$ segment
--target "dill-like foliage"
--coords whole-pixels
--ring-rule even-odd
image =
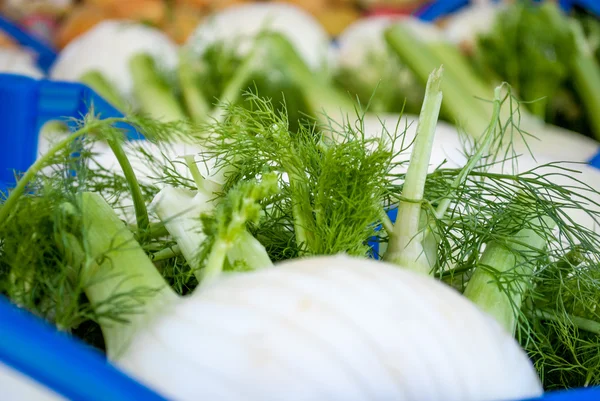
[[[599,204],[593,200],[594,190],[576,180],[574,169],[567,166],[554,163],[513,175],[474,172],[465,185],[478,191],[463,191],[460,202],[467,206],[465,212],[457,211],[444,223],[440,273],[451,266],[458,271],[469,272],[476,267],[476,259],[489,242],[501,242],[514,252],[519,261],[515,268],[495,278],[506,286],[516,280],[528,283],[522,290],[525,300],[523,308],[515,312],[519,315],[517,336],[534,361],[547,389],[563,388],[600,384],[600,361],[598,351],[600,347],[600,314],[597,308],[599,302],[600,236],[589,227],[600,220]],[[524,227],[539,231],[549,245],[541,252],[526,249],[516,250],[520,244],[515,234]],[[542,216],[549,218],[555,229],[541,228],[537,223]],[[556,185],[555,177],[560,175],[571,181],[571,185]],[[519,268],[521,263],[533,266],[525,278]],[[588,219],[586,226],[576,221],[572,216],[573,211],[581,213],[577,220]],[[578,256],[575,262],[564,263],[574,251]],[[582,325],[581,318],[591,321]],[[514,194],[524,194],[520,199]]]
[[[248,94],[248,100],[254,105],[251,109],[231,107],[225,120],[214,128],[206,146],[205,158],[216,160],[216,168],[225,170],[225,190],[241,180],[251,179],[266,172],[273,172],[279,175],[282,194],[265,207],[266,221],[255,227],[254,234],[264,242],[274,260],[302,254],[332,254],[340,252],[363,256],[369,254],[368,239],[375,234],[375,225],[379,218],[388,184],[389,172],[395,167],[393,146],[398,137],[385,133],[378,137],[366,137],[360,115],[356,124],[336,124],[331,120],[323,131],[316,123],[295,132],[290,131],[286,114],[275,111],[270,101]]]
[[[118,180],[101,170],[97,176],[90,170],[84,174],[86,162],[94,157],[88,141],[80,140],[75,154],[70,146],[49,159],[43,173],[38,174],[27,186],[27,193],[19,198],[9,218],[0,225],[0,291],[21,306],[56,325],[59,329],[69,331],[76,330],[82,323],[92,319],[93,313],[88,304],[78,275],[84,258],[81,254],[81,243],[77,235],[80,220],[64,205],[75,204],[78,191],[90,184],[94,188],[102,187],[119,188]],[[97,329],[88,327],[86,333],[97,336]]]
[[[15,197],[14,189],[5,194],[1,207],[5,217],[0,223],[0,293],[9,297],[12,301],[53,324],[58,328],[78,336],[93,345],[103,349],[103,341],[96,322],[102,317],[118,321],[125,319],[130,312],[122,308],[130,297],[140,297],[143,289],[130,294],[115,292],[115,297],[107,300],[100,311],[91,307],[85,295],[85,286],[80,277],[81,268],[89,261],[85,249],[86,234],[82,227],[82,216],[80,208],[79,195],[86,191],[99,193],[124,218],[127,213],[123,208],[123,202],[131,197],[130,184],[120,170],[106,169],[94,145],[102,141],[121,147],[125,146],[123,131],[117,126],[124,124],[134,125],[149,138],[157,141],[164,140],[167,136],[176,137],[177,132],[171,133],[170,128],[175,125],[156,123],[140,118],[98,120],[90,115],[79,122],[79,128],[87,134],[79,137],[73,134],[71,142],[58,143],[56,152],[40,159],[39,170],[31,176],[18,174],[19,179],[29,178],[23,194]],[[186,289],[177,271],[177,265],[172,261],[160,264],[161,269],[176,289],[183,293]],[[143,247],[164,249],[171,240],[159,237],[142,240]],[[139,184],[143,198],[147,201],[158,191],[154,185]]]

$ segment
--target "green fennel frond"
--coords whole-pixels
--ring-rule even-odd
[[[275,111],[268,100],[249,94],[253,109],[231,107],[225,120],[213,128],[204,156],[215,162],[216,169],[227,169],[225,189],[244,179],[249,179],[267,171],[279,174],[283,196],[277,197],[265,212],[269,216],[268,223],[257,227],[255,234],[265,239],[267,248],[272,247],[274,253],[287,255],[302,254],[331,254],[342,252],[363,256],[369,253],[368,240],[375,233],[375,229],[392,175],[391,171],[398,167],[399,162],[394,161],[402,133],[386,131],[368,137],[364,129],[363,115],[358,115],[356,122],[330,120],[293,132],[289,130],[286,114]],[[334,131],[334,135],[326,134],[318,129],[326,124],[326,132]]]

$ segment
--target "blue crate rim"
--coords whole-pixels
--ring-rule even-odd
[[[166,399],[136,381],[110,364],[100,352],[61,332],[29,312],[14,305],[4,297],[0,295],[0,319],[3,323],[0,327],[0,361],[17,371],[26,375],[56,393],[69,399],[91,401],[111,400],[118,401],[143,400],[152,401],[165,401]]]

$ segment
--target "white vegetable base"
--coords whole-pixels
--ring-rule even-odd
[[[536,138],[529,136],[525,138],[517,137],[513,138],[514,146],[519,155],[519,163],[524,162],[528,166],[538,165],[531,157],[531,153],[539,160],[583,163],[587,162],[600,151],[600,143],[595,140],[582,135],[559,127],[548,125],[540,125],[536,130]],[[456,127],[446,122],[438,122],[434,144],[434,150],[431,162],[436,165],[442,156],[451,156],[460,165],[464,164],[465,159],[459,154],[462,146],[458,132]],[[365,129],[368,136],[378,136],[384,128],[391,132],[395,131],[399,116],[394,114],[387,114],[371,115],[367,114],[365,118]],[[401,119],[398,129],[401,133],[408,124],[406,140],[410,142],[414,138],[419,116],[407,115]],[[588,165],[588,169],[598,170]],[[589,181],[590,186],[597,181]]]
[[[445,287],[433,290],[416,290],[424,278],[414,277],[399,269],[368,274],[347,259],[326,268],[318,262],[300,265],[279,266],[292,272],[256,272],[249,278],[232,278],[188,299],[142,335],[121,362],[123,367],[150,386],[178,400],[212,399],[241,400],[259,400],[379,399],[388,392],[393,400],[470,400],[479,401],[522,398],[536,394],[537,388],[524,386],[530,393],[500,393],[508,389],[518,391],[521,387],[507,382],[523,379],[532,386],[533,376],[513,342],[473,309],[463,312],[464,298],[443,295],[451,289]],[[431,163],[431,169],[447,159],[449,166],[462,166],[465,161],[455,126],[439,123]],[[390,130],[396,126],[398,115],[365,118],[367,135],[377,135],[382,129],[380,118]],[[581,180],[600,190],[600,171],[581,164]],[[522,171],[556,159],[541,154],[536,161],[529,157],[522,157],[519,162]],[[416,129],[416,117],[404,117],[400,127],[409,122],[406,141],[413,140]],[[181,145],[168,156],[174,157],[195,152],[200,148]],[[104,152],[103,161],[119,171],[115,161],[106,145],[98,145]],[[147,168],[134,160],[134,165],[142,179],[149,179]],[[436,360],[442,357],[459,358],[449,365]],[[576,213],[575,220],[584,225],[590,219]],[[42,138],[40,152],[47,148],[49,138]],[[441,386],[455,386],[448,389],[426,381],[433,380]],[[487,341],[497,341],[503,344],[491,346]],[[400,156],[409,159],[410,151]],[[555,177],[557,184],[566,178]],[[490,331],[490,337],[481,334]]]
[[[215,43],[222,42],[235,47],[240,55],[244,55],[251,49],[254,38],[261,32],[268,31],[280,33],[285,36],[308,65],[313,69],[320,69],[327,61],[328,46],[330,41],[329,36],[320,23],[310,14],[299,7],[290,4],[278,3],[253,3],[232,6],[210,16],[196,30],[188,40],[186,45],[198,54],[202,54],[206,48]]]
[[[451,15],[447,21],[444,30],[447,39],[456,44],[467,42],[474,44],[477,35],[488,33],[493,27],[498,12],[505,8],[507,4],[500,4],[489,1],[484,1],[470,7],[466,7]]]
[[[337,37],[336,42],[335,59],[338,67],[355,68],[360,68],[364,66],[365,60],[369,54],[375,53],[376,54],[387,52],[387,45],[384,36],[385,30],[393,24],[396,19],[388,16],[374,16],[360,19],[349,26]]]
[[[131,97],[133,82],[129,68],[129,61],[135,54],[147,53],[154,57],[160,67],[168,71],[176,68],[178,60],[178,46],[159,30],[139,23],[117,20],[106,20],[97,24],[90,30],[74,39],[61,51],[50,72],[50,77],[55,80],[60,80],[77,82],[88,71],[97,70],[103,74],[124,96]]]
[[[540,382],[530,361],[512,337],[503,331],[496,322],[455,291],[433,279],[381,262],[337,256],[288,261],[273,268],[231,276],[188,297],[140,334],[118,364],[140,380],[174,400],[283,400],[294,401],[298,400],[490,401],[531,397],[541,394]]]

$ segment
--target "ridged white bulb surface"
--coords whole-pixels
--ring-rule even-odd
[[[514,400],[542,394],[541,386],[533,366],[515,340],[490,318],[461,295],[438,281],[382,262],[339,256],[290,260],[273,268],[227,277],[185,299],[141,334],[118,363],[135,377],[174,400],[281,400],[294,401],[298,400],[490,401]]]

